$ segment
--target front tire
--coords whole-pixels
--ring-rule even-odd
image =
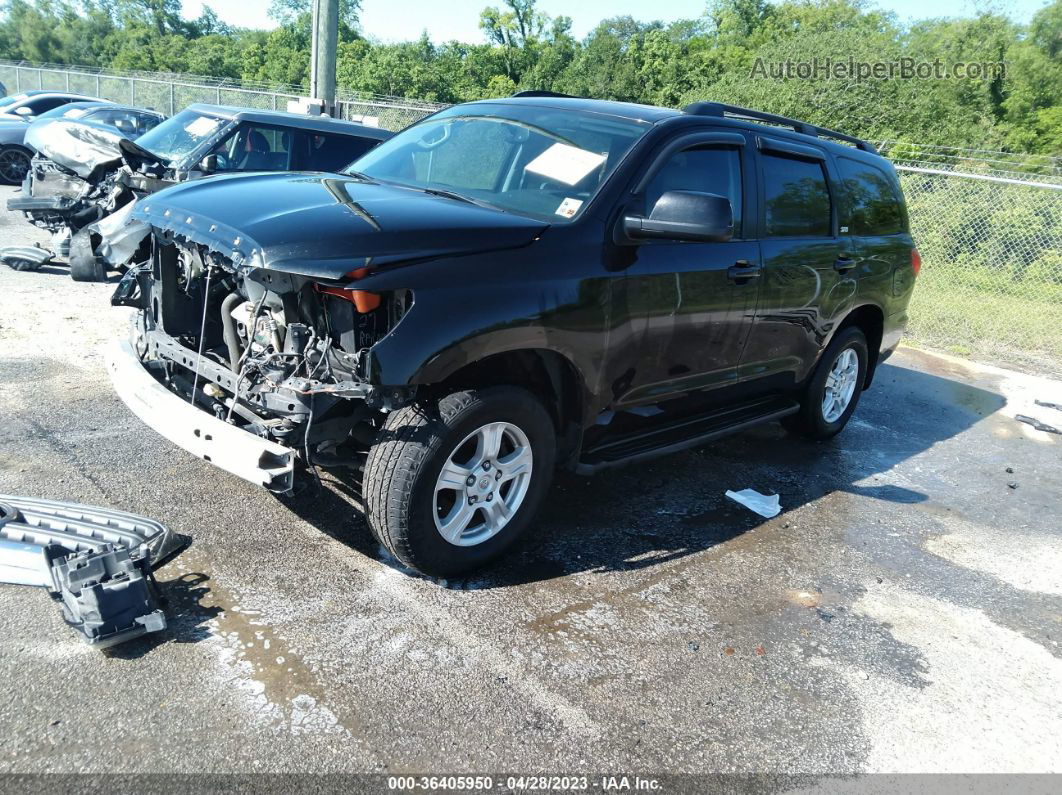
[[[868,362],[868,353],[865,335],[855,326],[842,330],[827,347],[800,397],[800,411],[782,420],[785,428],[794,434],[814,440],[825,440],[833,437],[843,429],[854,412],[866,381]]]
[[[552,480],[555,455],[555,430],[548,412],[532,394],[517,387],[502,386],[453,393],[435,402],[421,402],[391,413],[368,456],[363,484],[367,521],[376,539],[400,562],[429,576],[452,577],[479,568],[508,550],[530,526]]]

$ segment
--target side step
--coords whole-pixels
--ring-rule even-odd
[[[585,451],[575,470],[579,474],[588,475],[606,469],[625,465],[688,449],[760,424],[780,419],[799,410],[798,402],[788,398],[769,398],[675,421],[606,441]]]

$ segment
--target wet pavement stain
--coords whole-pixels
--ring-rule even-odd
[[[228,592],[207,574],[207,562],[190,550],[159,572],[162,590],[171,600],[172,624],[177,642],[188,642],[213,638],[221,642],[221,661],[232,674],[237,686],[251,696],[257,712],[288,727],[294,733],[309,731],[350,731],[353,716],[345,715],[343,722],[327,707],[327,693],[312,669],[274,628],[261,619],[257,611],[242,607],[238,598]],[[167,581],[165,575],[177,572],[177,577]]]

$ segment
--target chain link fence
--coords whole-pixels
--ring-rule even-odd
[[[28,64],[0,60],[0,80],[10,93],[32,90],[50,90],[77,93],[141,107],[151,108],[172,115],[190,104],[204,103],[270,110],[287,110],[287,102],[306,95],[300,86],[274,86],[243,81],[238,82],[198,76],[152,73],[124,72],[47,64]],[[341,117],[392,130],[398,130],[444,106],[439,104],[377,95],[339,92],[337,98]]]
[[[909,336],[915,343],[981,359],[1062,375],[1062,158],[945,147],[884,143],[878,148],[895,163],[908,205],[913,235],[922,257],[923,265],[911,306]]]
[[[896,164],[907,200],[913,233],[924,263],[910,310],[910,337],[916,343],[974,357],[1062,374],[1062,158],[883,140],[877,148]],[[298,86],[274,86],[183,75],[133,73],[0,61],[0,79],[10,92],[44,89],[77,92],[172,113],[197,102],[285,111],[288,101],[306,93]],[[363,94],[339,93],[339,108],[341,117],[397,131],[444,106],[440,104]]]

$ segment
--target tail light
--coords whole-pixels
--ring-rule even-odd
[[[915,276],[918,276],[922,265],[921,258],[917,248],[912,248],[911,255],[911,265]]]

